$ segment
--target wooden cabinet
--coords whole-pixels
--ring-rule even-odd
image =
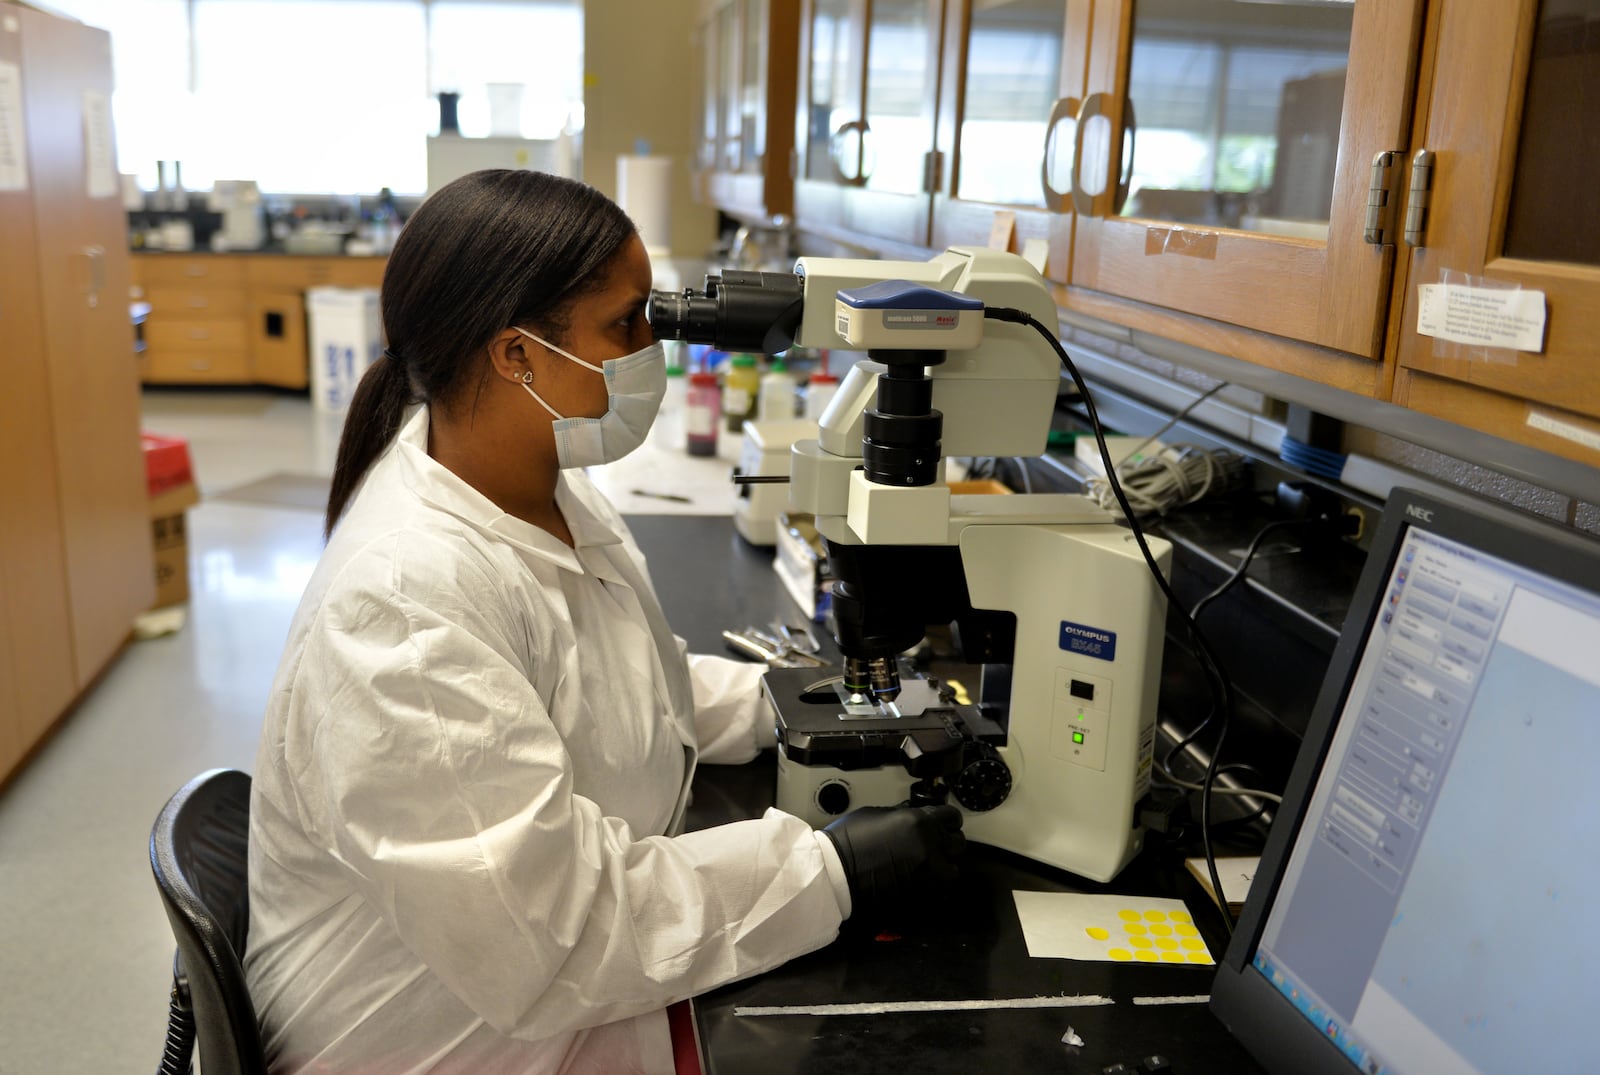
[[[935,138],[944,0],[807,0],[803,6],[796,127],[795,216],[805,230],[844,242],[867,240],[927,247],[931,233],[932,193],[941,171]]]
[[[1276,367],[1365,395],[1388,394],[1383,341],[1396,238],[1370,242],[1366,223],[1376,157],[1385,151],[1403,155],[1413,103],[1424,3],[1420,0],[1342,4],[1241,4],[1220,0],[1122,0],[1095,6],[1088,91],[1078,123],[1091,127],[1074,170],[1080,196],[1093,204],[1078,220],[1066,306]],[[1396,200],[1393,171],[1375,197]]]
[[[21,114],[7,118],[26,160],[0,193],[0,350],[7,386],[0,398],[0,640],[0,779],[5,776],[118,652],[134,619],[154,598],[145,482],[139,441],[137,377],[128,307],[129,271],[109,120],[112,66],[108,34],[31,9],[0,3],[0,77],[20,90]]]
[[[1600,128],[1593,103],[1600,92],[1600,2],[1585,0],[1569,3],[1506,0],[1495,4],[1442,6],[1431,44],[1434,56],[1432,86],[1415,145],[1432,155],[1431,190],[1424,218],[1403,250],[1410,269],[1402,305],[1397,303],[1398,370],[1395,402],[1579,461],[1600,465],[1600,207],[1594,196],[1596,171],[1600,169]],[[1538,351],[1465,344],[1418,334],[1420,287],[1444,283],[1496,290],[1511,287],[1542,293],[1548,326]]]
[[[1061,283],[1069,282],[1074,211],[1071,188],[1071,166],[1077,141],[1077,121],[1088,74],[1090,0],[962,0],[947,4],[939,112],[940,182],[933,201],[931,246],[989,245],[1021,252],[1031,239],[1047,243],[1046,277]]]
[[[314,287],[379,287],[386,260],[378,257],[308,257],[272,254],[221,255],[217,254],[140,254],[134,257],[135,277],[152,309],[145,326],[146,350],[141,359],[141,376],[146,384],[197,383],[238,384],[258,383],[299,390],[309,386],[305,292]]]
[[[706,0],[699,24],[706,65],[701,87],[700,131],[692,169],[699,199],[745,220],[768,220],[792,212],[792,182],[793,124],[789,121],[795,110],[796,64],[800,0]]]
[[[255,255],[246,258],[246,282],[251,358],[249,381],[299,390],[308,387],[308,332],[305,293],[313,287],[380,288],[386,260],[380,257],[314,257]]]
[[[1204,0],[803,0],[800,11],[794,201],[796,230],[809,237],[908,258],[959,243],[1042,249],[1062,309],[1428,414],[1575,460],[1600,463],[1600,203],[1591,196],[1600,150],[1592,100],[1600,86],[1600,0],[1516,0],[1475,6],[1432,0],[1264,3]],[[1452,282],[1491,289],[1517,287],[1543,296],[1549,327],[1538,351],[1460,347],[1417,332],[1421,287]],[[1430,191],[1410,166],[1422,150],[1432,165]],[[726,131],[725,113],[707,105],[706,132]],[[713,83],[729,58],[707,54]]]
[[[251,329],[249,379],[257,383],[292,389],[308,387],[308,347],[304,292],[297,290],[275,290],[251,287],[248,301],[248,316]]]

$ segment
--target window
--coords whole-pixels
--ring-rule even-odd
[[[490,135],[488,86],[496,84],[522,87],[521,132],[524,138],[554,138],[564,130],[572,133],[582,125],[583,9],[575,0],[510,3],[493,0],[432,0],[429,37],[430,95],[443,91],[461,93],[459,116],[462,135],[472,137]],[[437,130],[437,116],[433,114],[431,130]]]
[[[137,0],[52,0],[55,7],[111,32],[117,89],[113,97],[120,170],[137,175],[144,188],[157,186],[157,161],[181,161],[184,187],[201,191],[220,179],[252,179],[270,193],[375,194],[382,186],[411,195],[427,189],[426,136],[438,132],[437,92],[459,92],[461,131],[469,137],[489,134],[489,89],[521,86],[522,137],[547,139],[582,126],[582,0]]]

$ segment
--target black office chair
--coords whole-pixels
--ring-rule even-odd
[[[167,1035],[159,1075],[188,1073],[197,1044],[203,1075],[266,1075],[266,1064],[255,1014],[242,967],[249,923],[247,865],[250,776],[236,770],[211,770],[192,779],[169,800],[156,819],[150,839],[151,867],[177,942]]]

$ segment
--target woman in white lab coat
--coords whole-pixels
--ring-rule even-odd
[[[329,543],[296,615],[266,714],[251,805],[249,983],[274,1072],[672,1072],[667,1005],[828,944],[844,918],[892,898],[914,868],[946,870],[960,843],[959,813],[948,807],[855,812],[820,834],[786,813],[688,834],[680,830],[696,763],[748,761],[773,735],[756,683],[760,667],[685,655],[659,608],[641,555],[621,519],[581,471],[624,454],[643,439],[660,399],[664,363],[644,315],[651,282],[649,261],[628,217],[592,187],[534,172],[484,171],[442,188],[407,223],[388,262],[381,295],[387,353],[364,377],[346,420],[328,511]]]

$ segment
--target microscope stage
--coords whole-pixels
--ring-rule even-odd
[[[1005,736],[999,726],[981,715],[975,706],[959,704],[940,697],[937,680],[903,677],[901,693],[889,703],[844,693],[841,676],[820,676],[818,668],[770,670],[763,678],[763,688],[776,711],[779,745],[787,758],[804,765],[828,766],[847,771],[898,765],[915,778],[930,778],[955,774],[963,764],[963,745],[975,741],[1003,742]]]

